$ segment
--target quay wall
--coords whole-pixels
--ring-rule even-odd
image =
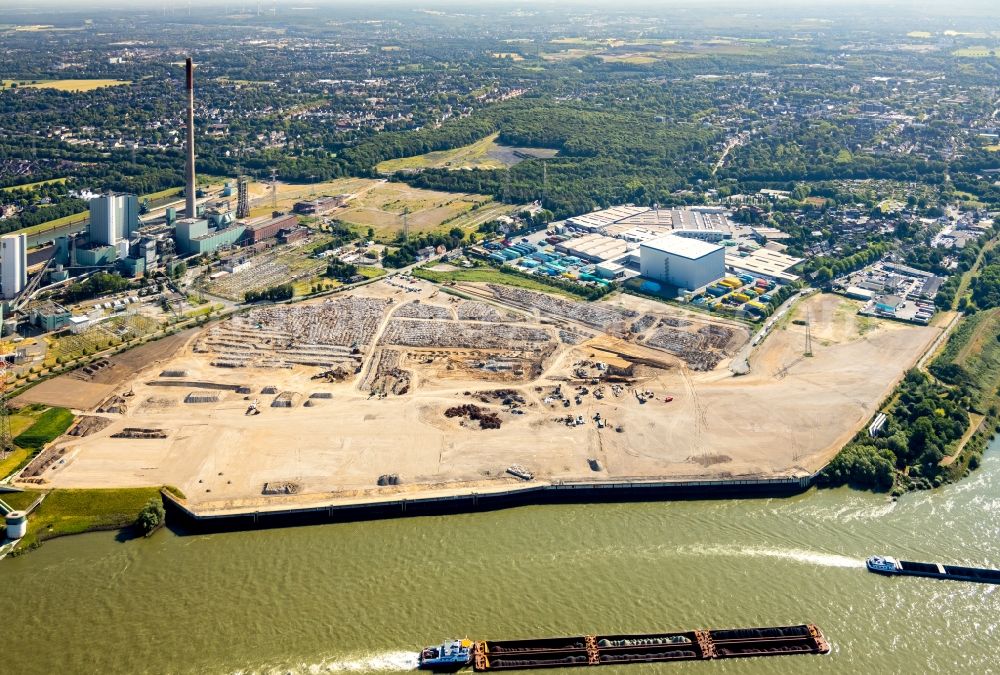
[[[383,500],[352,503],[256,508],[223,512],[201,511],[162,491],[171,527],[180,531],[204,532],[240,530],[431,515],[446,515],[494,510],[531,505],[716,499],[791,496],[805,491],[812,485],[816,475],[784,478],[676,481],[633,481],[569,482],[535,485],[482,493],[468,492],[444,496],[404,497],[388,496]]]

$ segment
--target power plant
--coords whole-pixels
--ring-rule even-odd
[[[185,61],[187,103],[186,118],[184,218],[178,218],[177,209],[172,204],[157,208],[133,194],[107,192],[89,199],[89,217],[83,232],[71,226],[44,233],[50,238],[42,239],[40,235],[11,235],[3,237],[0,248],[0,307],[4,335],[16,332],[19,323],[29,322],[48,332],[68,327],[84,331],[91,323],[91,317],[73,317],[70,311],[54,302],[38,302],[35,297],[39,291],[50,291],[97,272],[119,273],[130,280],[153,272],[173,275],[188,256],[210,255],[221,249],[247,247],[250,256],[276,244],[293,241],[307,234],[295,215],[272,212],[270,217],[251,218],[249,177],[237,175],[237,209],[233,209],[229,198],[233,189],[228,181],[220,192],[221,198],[198,205],[197,198],[207,196],[197,188],[195,168],[194,85],[194,60],[188,56]],[[149,213],[150,208],[162,209],[162,216]],[[29,280],[27,270],[33,264],[36,268]],[[30,256],[28,247],[39,247]]]

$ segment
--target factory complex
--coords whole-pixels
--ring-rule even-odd
[[[237,177],[235,188],[228,181],[216,197],[210,199],[197,187],[194,162],[193,65],[189,58],[186,63],[187,87],[187,134],[184,201],[185,209],[181,218],[173,204],[144,215],[149,206],[136,195],[108,192],[89,199],[86,231],[57,233],[35,251],[29,251],[25,234],[11,234],[0,237],[0,293],[3,297],[3,335],[10,335],[29,326],[48,332],[68,328],[79,332],[96,321],[98,316],[77,316],[53,300],[36,300],[41,293],[49,295],[74,282],[81,281],[99,272],[112,272],[128,280],[159,272],[171,277],[190,260],[242,247],[255,254],[277,244],[285,244],[305,238],[309,233],[294,213],[273,212],[270,216],[250,217],[249,180],[243,176]],[[295,205],[297,213],[318,214],[343,205],[345,195]],[[128,303],[116,302],[109,310],[125,307]]]
[[[625,205],[609,208],[551,223],[546,231],[535,233],[516,240],[492,241],[471,249],[471,253],[501,265],[508,265],[532,275],[561,278],[586,285],[607,288],[620,282],[635,290],[664,299],[675,299],[722,313],[758,319],[771,313],[771,290],[800,280],[795,270],[804,260],[781,252],[785,246],[771,243],[768,229],[743,226],[730,220],[730,212],[721,207],[705,206],[666,209]],[[784,234],[774,229],[776,239]]]

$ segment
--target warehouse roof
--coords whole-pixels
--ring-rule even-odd
[[[802,258],[793,257],[773,250],[763,248],[755,251],[744,257],[740,257],[732,254],[726,256],[726,265],[736,270],[740,270],[757,275],[764,275],[785,282],[789,282],[797,280],[799,276],[787,271],[804,261]]]
[[[672,235],[668,235],[640,243],[641,247],[663,252],[694,260],[699,259],[714,252],[723,250],[721,246],[696,239]]]

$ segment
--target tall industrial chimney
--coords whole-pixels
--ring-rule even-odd
[[[196,190],[195,167],[194,136],[194,101],[193,78],[193,65],[192,60],[189,56],[186,60],[186,83],[188,100],[187,115],[187,139],[186,148],[187,152],[186,169],[186,217],[191,218],[196,218]]]

